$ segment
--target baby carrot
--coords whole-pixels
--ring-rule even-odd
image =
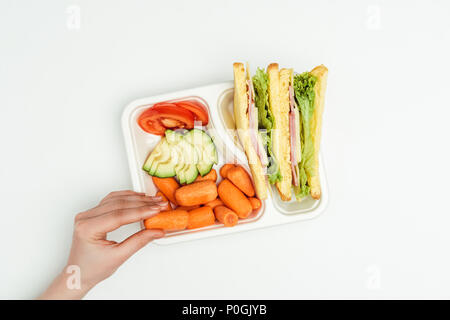
[[[159,229],[175,231],[176,230],[181,230],[185,229],[188,225],[189,215],[187,211],[183,210],[171,210],[167,211],[161,212],[155,216],[154,216],[143,221],[146,229]]]
[[[253,210],[256,210],[260,208],[261,206],[261,200],[257,198],[253,197],[252,197],[250,198],[249,199],[250,203],[251,203]]]
[[[223,202],[218,198],[216,198],[216,199],[205,204],[205,206],[208,206],[212,208],[213,210],[216,206],[223,205]]]
[[[178,209],[187,211],[191,211],[192,210],[200,207],[200,205],[195,205],[193,206],[180,206],[175,209]]]
[[[199,175],[197,177],[195,181],[196,182],[200,181],[209,180],[216,182],[217,178],[217,173],[215,169],[212,169],[209,173],[203,176]]]
[[[229,169],[226,174],[228,179],[237,187],[249,197],[254,197],[255,193],[252,181],[249,175],[246,170],[242,167],[241,166],[237,166]]]
[[[218,193],[220,198],[226,206],[232,210],[237,214],[239,218],[247,218],[251,214],[252,210],[252,206],[250,202],[246,196],[232,183],[228,179],[224,179],[218,186]]]
[[[215,216],[218,221],[224,224],[225,227],[231,227],[236,225],[238,221],[238,217],[237,214],[230,209],[224,206],[218,206],[214,208],[214,210]]]
[[[215,217],[211,208],[207,206],[203,207],[202,207],[189,211],[189,216],[187,228],[190,229],[199,228],[211,225],[215,223]]]
[[[174,194],[175,192],[180,186],[177,181],[173,178],[172,177],[168,178],[160,178],[153,176],[152,178],[153,182],[158,189],[174,204],[177,205],[176,199]]]
[[[182,206],[191,206],[203,204],[207,203],[213,200],[217,197],[217,187],[214,181],[208,180],[204,180],[206,181],[195,182],[189,185],[183,186],[175,191],[175,197],[178,204]]]
[[[169,201],[165,195],[160,191],[159,191],[154,195],[157,196],[158,196],[162,198],[162,200],[167,202],[167,206],[161,209],[163,210],[160,211],[165,211],[172,210],[172,208]]]
[[[227,178],[227,174],[228,170],[235,167],[235,165],[233,164],[226,164],[224,165],[223,165],[219,171],[221,176],[223,179]]]

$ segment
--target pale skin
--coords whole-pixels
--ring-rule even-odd
[[[92,288],[98,283],[112,275],[129,257],[153,240],[164,236],[164,232],[160,230],[142,230],[132,235],[120,243],[113,241],[107,240],[107,233],[117,229],[121,226],[149,218],[159,213],[158,212],[168,204],[159,197],[146,196],[145,194],[127,190],[114,192],[107,195],[96,207],[76,215],[74,225],[74,231],[71,250],[66,266],[47,289],[38,299],[81,299]],[[74,268],[79,270],[79,289],[67,284],[73,279],[72,273]]]

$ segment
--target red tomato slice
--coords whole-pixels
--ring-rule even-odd
[[[192,129],[194,126],[194,114],[186,109],[178,107],[174,104],[170,103],[158,103],[146,110],[139,116],[138,121],[139,126],[145,131],[152,134],[160,135],[164,135],[166,128],[175,129],[179,128]]]
[[[201,122],[203,126],[207,125],[209,121],[208,113],[205,107],[200,103],[196,101],[192,100],[185,100],[187,101],[183,101],[175,102],[176,105],[187,110],[188,110],[194,114],[195,120],[197,120]]]

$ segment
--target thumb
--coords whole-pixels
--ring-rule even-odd
[[[164,237],[165,234],[163,230],[155,229],[151,229],[149,230],[145,229],[136,233],[129,237],[119,244],[117,248],[120,252],[119,254],[121,255],[124,261],[126,260],[136,252],[142,248],[146,245],[152,240]]]

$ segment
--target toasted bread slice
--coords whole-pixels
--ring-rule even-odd
[[[253,148],[248,130],[249,129],[248,108],[247,86],[246,81],[247,77],[243,63],[233,63],[234,79],[234,114],[237,132],[241,143],[247,157],[251,172],[256,193],[259,199],[263,200],[267,198],[267,188],[265,174],[259,158],[255,149]]]
[[[310,186],[310,193],[313,199],[320,199],[321,195],[321,188],[319,174],[319,156],[321,135],[322,123],[322,118],[324,107],[325,96],[327,81],[328,69],[323,65],[319,65],[309,72],[318,79],[314,87],[315,96],[314,101],[314,114],[311,123],[311,128],[314,147],[314,176],[308,177],[308,183]]]
[[[269,107],[271,110],[274,120],[272,132],[272,140],[273,152],[275,159],[278,163],[281,176],[281,181],[275,183],[278,190],[280,197],[283,201],[290,201],[292,193],[291,189],[292,181],[292,176],[290,162],[290,149],[289,126],[289,92],[288,90],[290,73],[283,71],[281,80],[278,64],[272,62],[267,69],[269,81]],[[286,78],[287,80],[287,88],[286,85]]]

